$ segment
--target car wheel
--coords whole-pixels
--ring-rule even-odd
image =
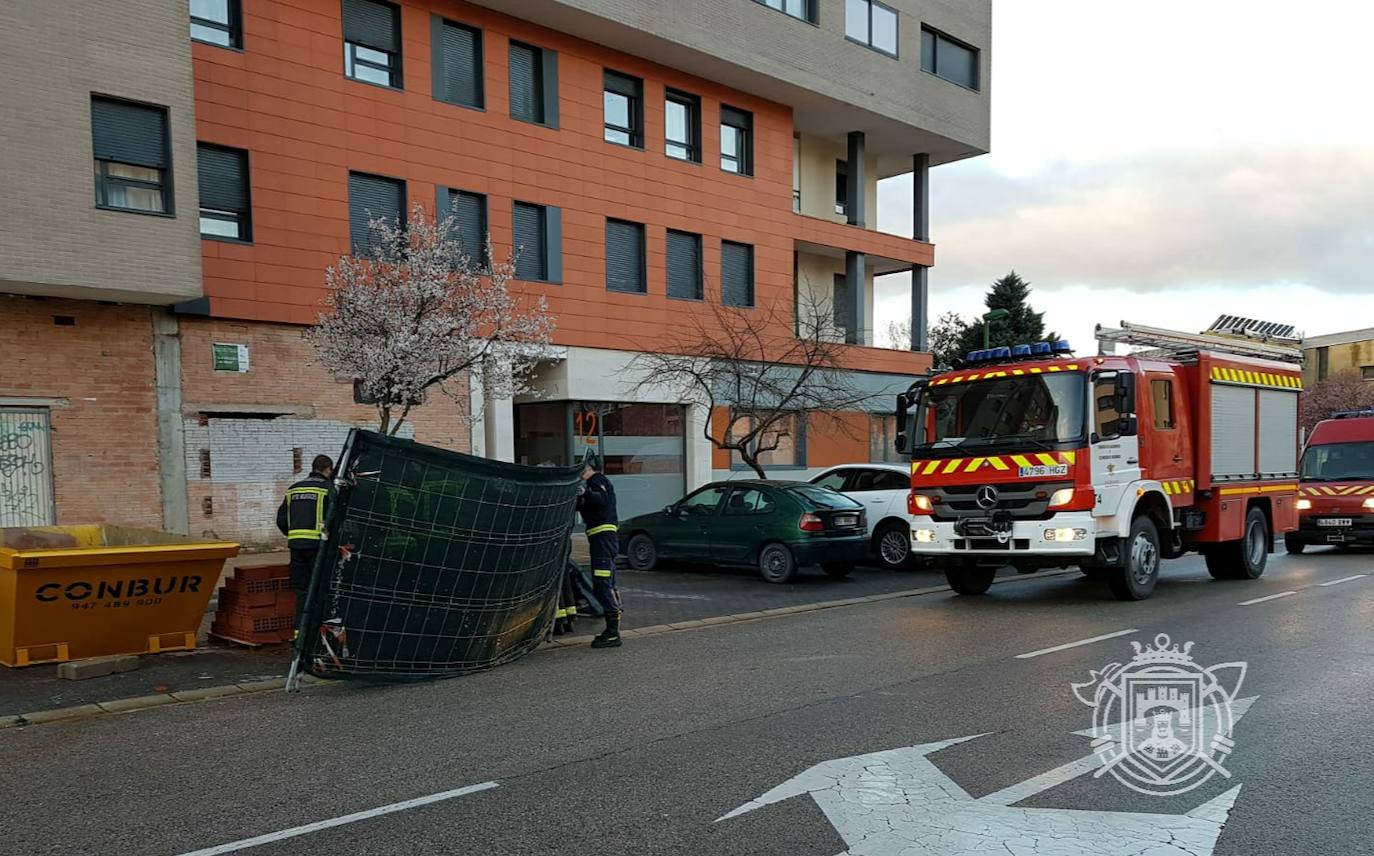
[[[901,570],[907,567],[911,554],[911,535],[909,525],[894,521],[885,524],[878,529],[873,539],[873,552],[883,567],[890,570]]]
[[[1301,538],[1293,534],[1288,534],[1284,536],[1285,549],[1289,554],[1298,555],[1303,553],[1307,545]]]
[[[1134,520],[1129,534],[1124,545],[1125,554],[1121,565],[1112,569],[1107,578],[1108,585],[1116,599],[1130,601],[1147,599],[1153,592],[1157,584],[1161,558],[1158,530],[1154,522],[1147,516],[1141,515]]]
[[[951,589],[961,595],[982,595],[988,591],[996,574],[997,568],[989,566],[980,566],[974,560],[949,565],[945,570],[947,582]]]
[[[1261,508],[1251,507],[1247,513],[1242,538],[1236,541],[1215,545],[1206,552],[1205,557],[1208,570],[1214,579],[1257,579],[1263,574],[1266,567],[1270,539],[1267,520]]]
[[[758,559],[758,566],[760,574],[765,581],[778,584],[787,582],[795,575],[796,563],[793,554],[784,544],[773,543],[764,546],[760,551]]]
[[[855,568],[855,563],[851,562],[832,562],[822,564],[822,568],[827,575],[833,578],[843,578],[849,576]]]
[[[657,553],[655,544],[646,533],[637,533],[630,540],[626,549],[626,555],[630,568],[636,571],[650,571],[657,565]]]

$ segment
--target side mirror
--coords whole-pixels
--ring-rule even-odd
[[[1118,436],[1135,436],[1138,432],[1138,420],[1136,415],[1130,414],[1121,417],[1118,422]]]
[[[1129,372],[1124,371],[1117,374],[1114,386],[1114,393],[1117,400],[1117,409],[1120,414],[1132,414],[1136,412],[1136,376]]]
[[[663,513],[668,516],[678,516],[678,507],[670,504],[664,508]]]

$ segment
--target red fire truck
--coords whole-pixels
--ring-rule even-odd
[[[1161,560],[1201,551],[1213,578],[1254,579],[1262,575],[1276,536],[1297,529],[1300,350],[1287,345],[1214,335],[1187,334],[1123,323],[1120,329],[1097,328],[1100,341],[1151,348],[1128,356],[1074,357],[1067,342],[1029,344],[972,352],[959,368],[917,380],[898,400],[899,448],[911,454],[912,552],[942,559],[950,586],[962,595],[986,593],[998,568],[1010,564],[1021,572],[1076,565],[1090,576],[1103,579],[1118,599],[1148,598],[1156,586]]]

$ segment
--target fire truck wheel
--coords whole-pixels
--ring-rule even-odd
[[[997,568],[980,566],[976,562],[971,561],[953,564],[946,568],[946,577],[948,584],[952,590],[961,595],[981,595],[986,593],[992,584]]]
[[[1257,507],[1251,507],[1247,514],[1241,540],[1216,545],[1204,554],[1208,570],[1214,579],[1230,579],[1251,580],[1259,578],[1266,569],[1270,539],[1267,520],[1263,511]]]
[[[1290,554],[1297,555],[1304,553],[1307,543],[1291,533],[1284,536],[1285,549]]]
[[[1122,564],[1107,575],[1107,582],[1114,596],[1120,600],[1143,600],[1151,595],[1157,583],[1161,556],[1157,526],[1148,516],[1142,515],[1134,520],[1128,537],[1123,545],[1124,553]]]

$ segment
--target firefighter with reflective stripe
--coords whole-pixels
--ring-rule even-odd
[[[277,513],[277,528],[287,537],[290,554],[289,572],[291,584],[296,594],[295,628],[298,634],[306,602],[306,598],[316,557],[325,536],[324,525],[336,491],[332,483],[333,463],[329,456],[319,455],[313,459],[309,477],[295,483],[286,491],[285,498]]]
[[[617,531],[617,515],[615,491],[610,481],[602,472],[599,458],[590,456],[582,474],[583,483],[577,505],[585,527],[590,549],[591,564],[593,573],[593,595],[603,611],[607,628],[591,642],[593,648],[619,647],[622,643],[619,631],[619,623],[621,612],[620,598],[615,583],[616,557],[619,550]]]

